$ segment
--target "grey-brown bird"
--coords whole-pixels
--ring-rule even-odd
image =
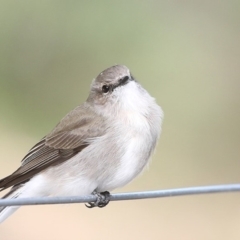
[[[33,147],[22,160],[21,165],[14,173],[0,180],[0,191],[11,187],[10,192],[3,198],[23,198],[30,197],[88,195],[92,193],[96,194],[118,188],[128,183],[141,172],[147,164],[159,138],[163,116],[163,112],[146,90],[135,80],[126,66],[120,65],[115,65],[103,71],[93,80],[88,98],[83,104],[77,107],[65,116],[54,129]],[[19,207],[0,207],[0,223],[4,220]],[[90,207],[107,205],[105,204],[96,204],[90,203]]]

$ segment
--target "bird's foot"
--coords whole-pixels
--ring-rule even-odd
[[[90,202],[87,204],[85,204],[86,207],[91,208],[97,207],[101,208],[106,206],[109,203],[110,199],[110,193],[107,191],[99,193],[95,191],[92,194],[97,197],[97,200],[94,202]]]

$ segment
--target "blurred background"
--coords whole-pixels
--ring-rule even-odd
[[[63,1],[51,0],[35,1],[27,0],[21,1],[1,0],[0,21],[0,179],[10,174],[20,165],[20,161],[31,147],[55,126],[64,115],[87,98],[91,80],[104,69],[115,64],[125,64],[130,68],[133,74],[163,108],[165,116],[161,138],[149,169],[130,184],[116,192],[151,190],[217,184],[240,183],[240,177],[240,40],[240,2],[235,0],[215,1],[158,1],[154,0],[142,1],[131,0],[115,1]],[[106,239],[154,239],[214,240],[240,240],[240,193],[224,193],[212,195],[204,195],[147,200],[112,202],[106,208],[89,210],[82,204],[23,207],[0,226],[0,239],[5,240],[42,240],[89,239],[93,240]]]

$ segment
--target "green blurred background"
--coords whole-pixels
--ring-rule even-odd
[[[162,135],[149,169],[129,185],[116,191],[133,191],[174,188],[200,185],[223,184],[240,182],[240,63],[240,2],[232,0],[220,1],[133,1],[64,1],[48,0],[38,1],[26,0],[20,1],[0,0],[0,146],[0,179],[18,168],[22,158],[37,141],[52,129],[55,125],[67,112],[86,99],[91,81],[102,70],[117,63],[127,65],[138,80],[144,86],[163,108],[165,115]],[[107,208],[89,210],[82,204],[74,204],[65,206],[41,206],[23,207],[0,226],[0,240],[26,240],[129,239],[156,239],[213,240],[240,240],[240,198],[238,193],[222,194],[181,197],[147,200],[112,202]]]

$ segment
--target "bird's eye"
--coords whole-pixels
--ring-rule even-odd
[[[109,92],[110,88],[108,85],[103,85],[102,88],[102,92],[105,93]]]

